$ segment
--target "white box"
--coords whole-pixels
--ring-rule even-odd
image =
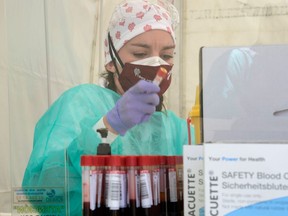
[[[204,216],[204,173],[203,166],[204,168],[203,145],[185,145],[183,148],[183,155],[184,177],[184,215],[187,216]]]
[[[287,166],[288,162],[288,144],[222,144],[215,143],[204,145],[205,189],[205,216],[241,216],[245,215],[262,216],[270,215],[277,216],[284,216],[288,215],[288,170]]]

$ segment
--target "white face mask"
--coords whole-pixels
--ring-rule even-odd
[[[131,64],[144,65],[153,66],[168,65],[169,65],[168,63],[158,56],[152,56],[154,57],[150,57],[143,59],[131,62],[129,63]]]

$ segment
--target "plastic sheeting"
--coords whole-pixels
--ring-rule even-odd
[[[21,185],[24,171],[27,164],[32,147],[34,129],[36,122],[53,101],[66,89],[80,83],[90,82],[90,72],[92,45],[94,33],[95,14],[98,9],[98,1],[86,1],[68,0],[64,1],[52,0],[47,1],[41,0],[1,0],[0,5],[0,100],[1,105],[0,114],[0,134],[1,138],[0,165],[1,174],[0,183],[0,212],[11,212],[11,188]]]
[[[101,119],[110,109],[114,107],[119,95],[112,91],[93,84],[80,85],[65,92],[49,109],[36,125],[33,150],[24,177],[23,186],[44,188],[47,187],[63,187],[68,195],[69,207],[70,211],[69,215],[81,215],[82,207],[81,203],[82,195],[81,172],[80,159],[81,155],[95,155],[98,144],[101,142],[101,137],[93,129],[93,125]],[[119,155],[182,155],[183,145],[188,143],[187,125],[185,120],[178,117],[170,111],[155,112],[147,122],[143,123],[132,128],[123,136],[118,136],[111,144],[112,154]]]

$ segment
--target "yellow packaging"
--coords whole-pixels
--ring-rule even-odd
[[[197,86],[196,89],[196,100],[194,105],[189,113],[189,117],[191,120],[191,124],[194,126],[195,134],[196,137],[195,138],[196,144],[198,144],[202,143],[201,123],[201,108],[200,101],[199,86]]]

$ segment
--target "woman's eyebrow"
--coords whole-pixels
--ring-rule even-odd
[[[149,48],[151,47],[147,44],[141,43],[132,43],[131,46],[133,46],[145,48]]]
[[[139,43],[132,43],[131,46],[135,46],[144,48],[148,48],[147,49],[151,47],[152,46],[147,45],[149,44]],[[175,45],[174,44],[172,45],[164,46],[162,49],[162,50],[175,49]]]
[[[171,45],[167,46],[164,46],[162,50],[164,50],[175,49],[175,45]]]

